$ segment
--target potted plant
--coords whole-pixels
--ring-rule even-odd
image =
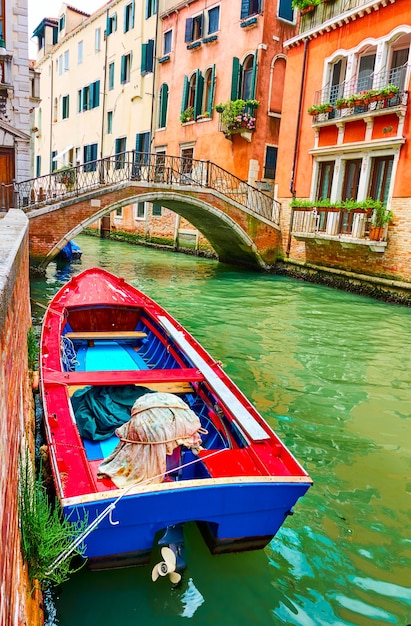
[[[372,240],[380,240],[383,238],[386,226],[392,221],[393,217],[392,211],[386,209],[386,206],[382,202],[378,201],[373,203],[373,214],[371,220],[371,226],[369,234],[369,238]]]
[[[180,117],[180,122],[183,124],[194,120],[194,106],[190,106],[185,109],[185,110],[181,112]]]
[[[56,171],[56,178],[57,182],[65,185],[66,189],[70,190],[74,188],[76,180],[76,171],[73,167],[65,166]]]
[[[218,104],[215,108],[220,114],[221,129],[228,138],[232,134],[245,132],[249,133],[255,130],[256,119],[253,111],[259,104],[259,102],[255,100],[247,100],[237,99]]]
[[[337,109],[342,109],[347,108],[349,107],[348,100],[348,99],[343,97],[336,100],[335,105]]]
[[[313,105],[308,109],[308,113],[311,115],[317,115],[323,113],[327,113],[332,112],[333,108],[332,104],[328,102],[326,103],[325,103]]]
[[[303,15],[310,12],[314,11],[315,7],[319,5],[321,1],[322,0],[292,0],[292,7],[300,10],[301,14]]]

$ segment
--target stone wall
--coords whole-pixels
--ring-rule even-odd
[[[33,451],[33,405],[28,373],[27,346],[27,335],[31,322],[29,291],[28,224],[26,216],[20,210],[10,210],[6,217],[0,220],[0,423],[0,596],[0,626],[23,625],[37,626],[42,620],[39,605],[38,592],[33,592],[21,555],[18,516],[18,467],[20,449],[26,438]]]

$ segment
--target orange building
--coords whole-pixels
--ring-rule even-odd
[[[325,0],[313,3],[312,12],[302,15],[300,33],[286,42],[287,63],[277,169],[278,199],[282,204],[282,227],[284,252],[289,261],[312,266],[325,266],[358,274],[366,274],[404,281],[411,281],[411,179],[408,175],[411,156],[409,152],[410,128],[409,97],[411,28],[409,0]]]
[[[259,0],[232,0],[228,2],[212,2],[205,0],[178,1],[165,0],[160,16],[160,30],[156,84],[158,89],[158,108],[156,117],[155,152],[186,157],[188,165],[194,159],[209,160],[245,181],[266,191],[274,191],[282,97],[286,59],[282,42],[295,34],[294,12],[290,0],[271,2]]]

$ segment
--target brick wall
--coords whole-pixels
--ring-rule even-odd
[[[32,450],[33,446],[33,411],[31,390],[28,378],[27,351],[27,333],[31,322],[29,292],[28,221],[22,212],[12,209],[0,222],[0,428],[0,599],[0,626],[23,625],[35,626],[41,623],[38,592],[33,592],[21,556],[18,516],[18,464],[20,447],[26,434]]]

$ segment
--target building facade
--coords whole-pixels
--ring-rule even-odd
[[[383,0],[335,0],[317,4],[310,13],[303,15],[300,33],[286,42],[288,60],[284,96],[279,154],[278,197],[282,204],[282,227],[284,252],[290,261],[403,281],[411,280],[410,252],[411,248],[411,183],[407,172],[410,162],[409,147],[410,131],[409,93],[411,28],[408,0],[394,0],[388,3]]]
[[[12,182],[24,180],[30,177],[29,96],[28,35],[27,0],[0,0],[0,186],[0,210],[6,210],[13,205],[12,199],[13,189]]]

